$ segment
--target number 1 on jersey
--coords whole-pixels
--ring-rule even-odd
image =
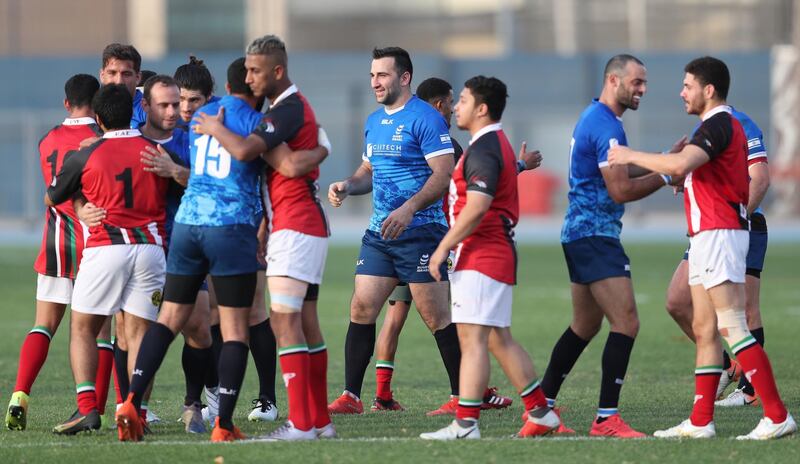
[[[121,173],[115,176],[115,179],[123,183],[124,197],[124,203],[125,208],[132,208],[133,206],[132,172],[131,168],[125,168]]]
[[[194,144],[197,150],[194,165],[194,174],[199,175],[207,174],[213,177],[221,179],[225,178],[230,174],[231,162],[231,156],[227,150],[219,144],[218,140],[207,135],[195,139]]]

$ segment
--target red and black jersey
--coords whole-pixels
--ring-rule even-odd
[[[269,166],[267,173],[268,192],[273,211],[272,224],[272,232],[288,229],[314,236],[325,237],[330,235],[326,217],[317,194],[319,188],[317,182],[320,168],[316,168],[306,175],[293,178],[285,177]],[[269,150],[285,142],[293,151],[313,149],[318,146],[318,127],[314,113],[306,98],[298,92],[296,86],[292,85],[274,101],[265,115],[263,122],[252,132],[264,140]]]
[[[92,145],[72,154],[66,160],[63,167],[47,191],[50,199],[56,204],[73,197],[77,193],[81,191],[88,201],[106,210],[106,216],[101,225],[91,228],[86,247],[121,244],[151,244],[164,245],[164,229],[166,198],[169,180],[143,170],[141,166],[141,152],[148,146],[155,147],[154,143],[141,136],[138,130],[131,129],[106,132],[101,140]]]
[[[689,143],[702,148],[711,160],[687,175],[684,185],[685,191],[684,200],[689,236],[696,235],[699,231],[718,229],[749,229],[746,207],[749,195],[749,180],[747,166],[748,144],[741,122],[731,116],[731,107],[722,105],[709,111]]]
[[[451,224],[457,223],[459,215],[466,204],[468,192],[476,192],[492,197],[492,203],[474,231],[456,247],[455,270],[475,270],[496,280],[512,285],[516,283],[517,256],[513,235],[513,228],[518,223],[519,209],[516,157],[513,149],[499,123],[484,127],[475,134],[470,145],[456,165],[451,182],[449,200],[451,207]]]
[[[47,208],[44,224],[44,229],[40,251],[34,265],[35,271],[40,274],[55,277],[75,278],[88,232],[76,216],[71,199]],[[66,118],[63,123],[50,130],[41,140],[39,144],[40,163],[45,187],[50,184],[63,165],[68,152],[78,150],[81,142],[88,138],[98,136],[102,134],[92,117]]]

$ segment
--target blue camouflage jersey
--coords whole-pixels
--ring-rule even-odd
[[[146,122],[146,114],[142,106],[143,94],[138,88],[135,92],[133,99],[133,112],[130,125],[131,129],[137,129]]]
[[[432,172],[427,163],[428,159],[443,155],[452,156],[454,150],[446,123],[441,114],[428,104],[414,96],[404,106],[393,110],[382,108],[371,114],[366,121],[363,159],[371,164],[373,173],[373,214],[370,219],[369,230],[380,232],[382,224],[389,214],[422,189]],[[430,223],[447,224],[442,210],[441,203],[437,201],[416,213],[408,227],[410,229]]]
[[[175,218],[175,222],[188,225],[211,226],[221,226],[239,224],[246,224],[257,227],[262,214],[259,186],[264,165],[260,157],[248,162],[241,162],[232,157],[217,140],[207,135],[196,134],[192,129],[195,123],[191,122],[190,129],[191,170],[188,185]],[[198,110],[210,115],[217,114],[220,106],[225,108],[224,126],[235,133],[247,137],[261,122],[263,115],[252,108],[242,99],[231,96],[224,96],[218,101],[205,105]]]
[[[618,239],[621,231],[624,205],[617,203],[610,197],[600,169],[608,165],[607,157],[608,149],[616,144],[628,145],[621,118],[617,117],[608,106],[595,99],[583,112],[573,132],[570,149],[569,168],[569,202],[561,235],[561,242],[566,243],[590,236],[604,236]]]

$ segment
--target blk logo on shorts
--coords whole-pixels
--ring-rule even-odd
[[[359,266],[364,265],[364,259],[358,259],[356,263],[356,266]]]

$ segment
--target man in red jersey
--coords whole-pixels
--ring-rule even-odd
[[[104,132],[102,139],[68,157],[58,175],[52,182],[45,196],[45,205],[52,206],[82,193],[86,200],[104,209],[106,214],[101,224],[91,228],[74,289],[70,341],[70,358],[77,389],[78,412],[67,421],[55,427],[54,432],[60,434],[72,434],[101,427],[94,384],[97,355],[94,339],[109,317],[121,309],[133,318],[152,320],[156,318],[164,282],[165,266],[163,243],[167,180],[141,169],[140,152],[153,143],[140,136],[139,130],[129,129],[133,106],[129,91],[123,85],[106,85],[99,90],[91,102],[98,124]],[[128,336],[129,350],[135,353],[140,341]]]
[[[694,405],[690,418],[671,428],[654,432],[657,437],[711,438],[716,434],[713,421],[714,403],[722,366],[720,335],[725,339],[762,402],[765,416],[750,434],[738,436],[739,440],[765,440],[789,435],[797,431],[796,423],[785,407],[778,392],[768,356],[749,331],[746,318],[744,289],[747,251],[749,246],[747,147],[747,139],[741,124],[732,114],[732,109],[726,103],[730,80],[729,68],[721,61],[712,57],[700,57],[686,65],[681,96],[685,103],[687,113],[698,115],[702,122],[689,143],[678,153],[661,155],[638,152],[622,146],[612,147],[609,151],[609,165],[633,164],[664,175],[686,176],[684,187],[685,208],[690,240],[688,277],[694,312],[692,327],[697,348]]]
[[[500,124],[507,97],[506,85],[494,77],[476,76],[466,81],[455,110],[458,127],[471,133],[470,146],[455,167],[448,197],[454,222],[430,259],[429,269],[434,279],[441,280],[439,266],[447,260],[451,249],[456,249],[451,277],[452,319],[457,325],[461,350],[460,395],[455,420],[448,426],[435,432],[421,434],[420,438],[432,440],[480,439],[478,420],[490,373],[489,350],[493,354],[521,396],[528,416],[518,436],[527,437],[542,435],[552,432],[560,425],[560,419],[548,406],[528,354],[513,338],[510,331],[512,300],[512,287],[516,282],[517,257],[512,233],[520,212],[516,178],[518,173],[516,156]]]
[[[241,137],[222,125],[222,110],[216,117],[199,113],[195,118],[199,132],[213,136],[234,157],[256,157],[262,152],[268,165],[267,180],[269,199],[273,210],[272,227],[267,250],[267,283],[270,295],[270,320],[277,344],[280,364],[288,395],[289,410],[287,423],[264,438],[268,440],[305,440],[335,437],[335,432],[327,411],[327,351],[317,317],[317,298],[327,253],[328,224],[317,195],[318,166],[324,157],[304,155],[304,165],[277,162],[272,149],[285,142],[292,150],[309,150],[318,146],[318,128],[313,109],[288,76],[288,59],[284,43],[276,36],[269,35],[254,40],[248,47],[245,63],[247,70],[246,80],[256,97],[264,96],[272,102],[260,126],[247,137]]]
[[[16,382],[6,416],[6,427],[11,430],[25,430],[27,421],[28,396],[48,353],[50,342],[64,315],[66,307],[71,301],[73,285],[84,246],[86,231],[76,215],[70,199],[47,209],[42,244],[33,269],[38,273],[35,324],[24,340],[21,348]],[[81,141],[87,138],[97,136],[100,132],[96,124],[91,106],[92,98],[99,88],[98,79],[86,74],[73,75],[66,83],[64,106],[69,114],[63,123],[50,130],[39,143],[40,162],[45,185],[49,185],[64,163],[65,158],[70,151],[77,150]]]

